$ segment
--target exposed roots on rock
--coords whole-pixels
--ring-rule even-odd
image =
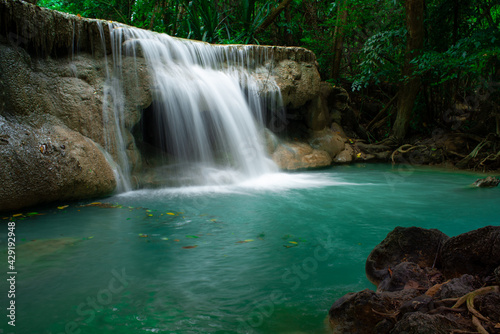
[[[401,146],[394,151],[391,156],[392,163],[395,163],[394,158],[395,157],[396,153],[407,153],[413,150],[421,148],[426,148],[426,146],[424,145],[417,145],[405,144]]]
[[[398,311],[391,313],[387,313],[376,311],[376,310],[372,308],[372,311],[376,314],[389,318],[396,319],[397,317],[400,313],[400,311]]]
[[[477,317],[473,315],[472,318],[472,322],[475,326],[479,333],[484,334],[489,334],[486,330],[482,325],[478,318]]]
[[[485,334],[489,334],[482,325],[480,321],[481,320],[494,323],[489,319],[477,311],[474,307],[474,299],[478,296],[486,294],[495,292],[496,293],[500,292],[499,286],[490,286],[488,287],[484,287],[471,292],[459,298],[455,304],[451,309],[457,308],[466,303],[468,311],[472,314],[472,322],[480,334]]]

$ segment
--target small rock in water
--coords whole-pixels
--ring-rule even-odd
[[[475,186],[480,187],[497,187],[500,183],[500,179],[496,178],[497,177],[488,176],[488,177],[481,179],[477,179],[474,183]]]

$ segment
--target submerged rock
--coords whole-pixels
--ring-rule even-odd
[[[490,176],[487,177],[482,179],[477,179],[473,184],[478,187],[497,187],[500,183],[500,179]]]

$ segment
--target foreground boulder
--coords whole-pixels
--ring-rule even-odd
[[[365,267],[367,278],[376,285],[391,275],[389,269],[402,262],[413,262],[417,264],[421,267],[432,267],[437,260],[440,247],[450,238],[436,229],[425,229],[417,227],[396,227],[381,243],[374,248],[368,257]]]
[[[480,276],[490,275],[500,264],[500,226],[487,226],[449,239],[443,246],[441,251],[442,269],[444,275],[449,278],[458,277],[464,274],[476,274]]]
[[[500,314],[499,310],[500,292],[498,274],[500,263],[500,255],[498,251],[500,244],[500,226],[489,226],[451,238],[437,230],[430,230],[414,227],[407,228],[397,227],[373,250],[367,260],[366,273],[369,279],[377,285],[377,291],[364,290],[356,293],[350,293],[342,297],[333,304],[329,312],[330,326],[334,333],[395,333],[432,334],[436,333],[467,332],[496,333],[500,332]]]

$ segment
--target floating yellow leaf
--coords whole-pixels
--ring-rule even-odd
[[[162,240],[166,240],[164,241],[169,240],[168,238],[164,237],[162,238],[160,239]]]
[[[175,213],[169,212],[167,212],[167,215],[175,216]]]
[[[154,215],[152,214],[148,214],[148,216],[152,217]]]
[[[87,238],[90,239],[94,238],[94,236],[90,236],[90,237]]]
[[[65,205],[61,206],[56,207],[61,210],[66,208],[70,205]]]
[[[247,239],[245,240],[235,242],[237,243],[246,243],[254,241],[253,239]]]
[[[18,217],[24,215],[21,213],[17,214],[12,215],[12,217]]]
[[[296,244],[298,244],[298,242],[293,241],[289,241],[289,243]]]
[[[93,202],[88,205],[98,205],[103,203],[100,202]]]

